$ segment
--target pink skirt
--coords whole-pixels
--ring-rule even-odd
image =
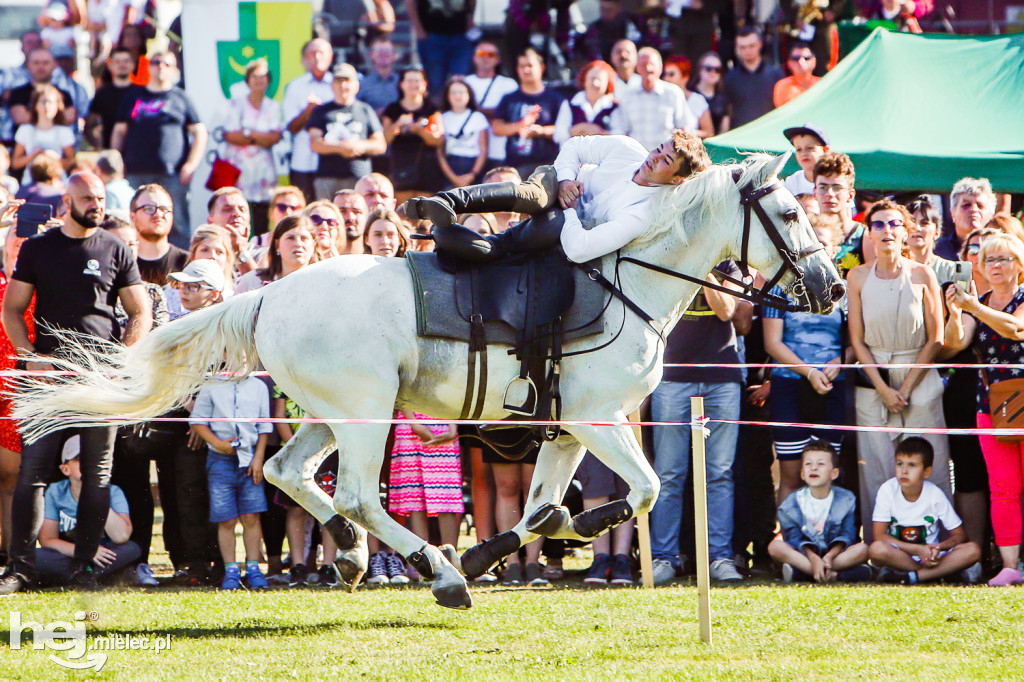
[[[405,516],[415,512],[425,512],[431,516],[441,513],[464,513],[462,490],[461,455],[458,439],[435,445],[425,445],[408,425],[400,423],[396,426],[391,461],[388,507],[390,512]],[[434,435],[446,432],[447,424],[427,424]],[[429,419],[429,417],[416,413],[417,419]]]

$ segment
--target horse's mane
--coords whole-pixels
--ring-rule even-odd
[[[667,187],[656,195],[653,201],[650,228],[637,239],[637,243],[649,242],[657,238],[667,231],[678,226],[684,213],[700,205],[700,224],[714,224],[721,221],[735,204],[730,188],[737,189],[757,180],[761,180],[766,165],[777,157],[764,153],[751,153],[741,163],[715,164],[678,185]],[[739,179],[734,182],[733,171],[740,171]],[[686,243],[687,235],[680,231],[680,238]]]

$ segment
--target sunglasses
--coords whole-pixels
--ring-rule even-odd
[[[718,73],[722,72],[722,68],[723,67],[719,66],[704,65],[701,67],[703,71]]]
[[[815,60],[815,55],[793,55],[789,57],[789,61],[810,61]]]
[[[205,290],[214,290],[213,287],[201,282],[197,282],[193,283],[181,283],[180,288],[188,292],[195,293]]]
[[[494,58],[498,57],[498,52],[495,50],[477,50],[474,54],[478,57],[485,58]]]
[[[876,220],[870,222],[870,229],[877,231],[881,231],[888,227],[893,229],[897,229],[904,226],[904,221],[901,219],[895,219],[888,221]]]
[[[155,66],[168,67],[172,68],[176,67],[176,63],[172,61],[158,60],[154,60],[150,62],[150,66]]]
[[[976,256],[980,253],[981,244],[969,244],[966,250],[966,254]]]
[[[274,206],[276,210],[282,213],[291,213],[300,210],[302,207],[298,205],[294,205],[283,203],[275,203]]]
[[[333,228],[339,226],[339,221],[334,218],[326,218],[315,214],[310,216],[310,220],[314,225],[318,227],[323,224],[325,224],[329,227]]]
[[[163,215],[173,214],[173,207],[169,206],[161,206],[149,204],[138,206],[136,210],[140,211],[149,216],[153,216],[159,213]]]

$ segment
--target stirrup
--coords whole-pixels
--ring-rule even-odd
[[[535,415],[538,401],[538,390],[532,378],[528,377],[517,377],[510,380],[505,389],[503,401],[503,409],[513,414],[530,417]],[[518,382],[525,382],[527,385],[527,398],[522,405],[514,405],[509,403],[509,393],[512,388]]]

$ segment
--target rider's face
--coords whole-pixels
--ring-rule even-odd
[[[676,175],[680,165],[681,161],[674,147],[674,143],[670,140],[665,142],[649,153],[647,158],[639,172],[643,179],[650,184],[660,185],[679,184],[685,179]]]

